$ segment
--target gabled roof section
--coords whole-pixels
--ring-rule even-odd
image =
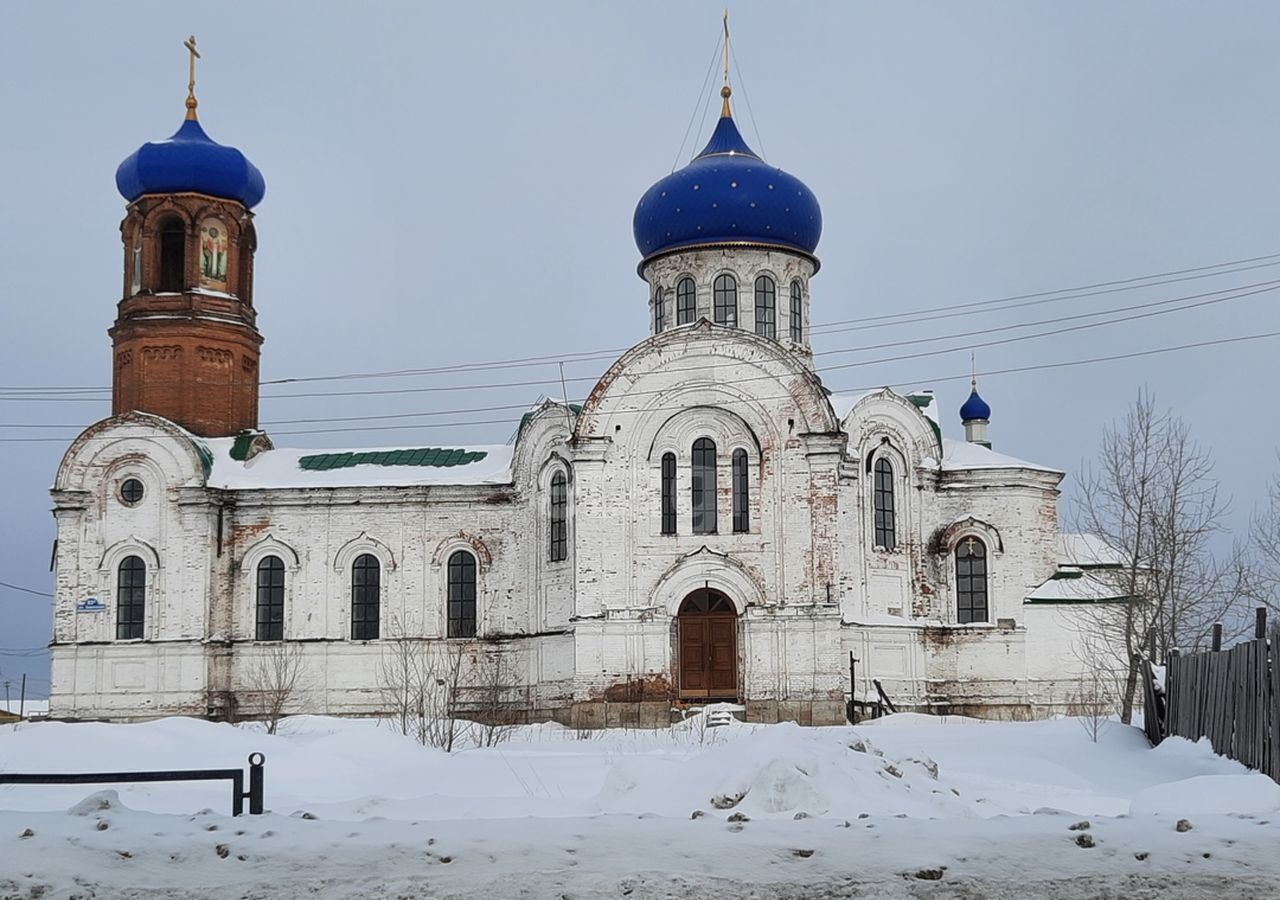
[[[949,438],[942,438],[943,456],[941,462],[930,461],[943,471],[954,471],[996,469],[1020,469],[1065,475],[1059,470],[1030,462],[996,452],[978,444]]]
[[[1128,599],[1118,587],[1109,580],[1097,574],[1076,569],[1064,569],[1057,572],[1034,590],[1024,599],[1027,604],[1048,603],[1104,603],[1123,602]]]

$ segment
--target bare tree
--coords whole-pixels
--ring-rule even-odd
[[[486,650],[471,670],[473,674],[466,692],[473,703],[478,723],[475,742],[482,747],[491,747],[509,739],[517,724],[517,702],[512,696],[518,689],[519,682],[509,652],[505,647],[498,645]]]
[[[1253,564],[1250,571],[1253,577],[1249,585],[1249,593],[1256,603],[1276,610],[1280,609],[1280,473],[1278,473],[1269,486],[1266,500],[1261,510],[1255,512],[1251,532],[1251,557]]]
[[[275,734],[287,704],[295,692],[302,669],[303,658],[301,646],[294,642],[281,641],[262,645],[258,648],[260,652],[253,660],[248,669],[247,676],[251,706],[257,716],[267,723],[268,734]]]
[[[1210,545],[1226,510],[1219,496],[1210,454],[1192,439],[1188,425],[1168,411],[1158,411],[1153,396],[1143,389],[1123,420],[1104,430],[1096,463],[1084,468],[1075,491],[1074,524],[1077,530],[1099,537],[1115,556],[1114,565],[1093,572],[1120,601],[1081,606],[1080,630],[1094,636],[1100,651],[1096,662],[1122,677],[1118,699],[1122,722],[1131,722],[1143,654],[1153,648],[1162,657],[1170,648],[1199,646],[1214,621],[1228,620],[1241,601],[1242,556],[1239,550],[1223,561],[1214,557]]]
[[[379,662],[379,684],[384,703],[391,714],[393,722],[401,733],[412,737],[420,743],[452,751],[458,732],[456,712],[465,654],[465,645],[435,641],[408,635],[397,620],[392,620]]]
[[[1115,709],[1114,694],[1115,683],[1104,668],[1098,667],[1083,671],[1069,705],[1069,713],[1077,718],[1092,742],[1097,743]]]

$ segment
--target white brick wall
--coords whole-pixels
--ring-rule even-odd
[[[900,703],[1021,706],[1049,703],[1074,676],[1070,619],[1025,608],[1023,598],[1053,572],[1058,473],[1019,468],[940,471],[935,428],[911,401],[884,390],[866,396],[839,422],[812,368],[808,348],[787,341],[788,284],[801,279],[808,322],[810,260],[780,251],[724,249],[670,255],[647,265],[646,279],[669,288],[667,329],[631,349],[605,373],[574,423],[558,404],[546,404],[527,419],[516,446],[511,485],[208,490],[192,441],[162,419],[131,415],[93,425],[67,452],[53,491],[59,538],[52,703],[54,715],[129,717],[209,710],[243,689],[254,653],[256,563],[270,552],[286,562],[285,637],[303,642],[306,676],[295,707],[334,713],[371,713],[381,708],[377,674],[383,643],[350,640],[351,561],[365,551],[382,561],[382,631],[444,640],[447,556],[460,547],[477,555],[479,636],[506,638],[534,708],[597,700],[638,680],[675,680],[675,615],[686,595],[705,585],[724,591],[739,611],[739,695],[749,701],[840,700],[848,685],[848,653],[859,658],[859,678],[880,678]],[[987,542],[990,574],[991,623],[956,628],[953,544],[969,534]],[[739,329],[699,323],[675,328],[674,281],[688,273],[699,283],[699,315],[710,315],[711,278],[731,270],[739,280]],[[130,552],[145,558],[149,575],[144,641],[115,640],[115,570]],[[717,442],[717,534],[691,534],[691,446],[701,436]],[[871,465],[882,455],[894,464],[898,546],[889,551],[872,548]],[[548,561],[548,484],[557,470],[569,476],[570,548],[567,561]],[[778,341],[753,335],[752,282],[764,270],[778,281]],[[677,535],[660,534],[660,460],[666,451],[677,455]],[[732,532],[732,450],[749,454],[750,528]],[[118,501],[118,483],[127,475],[143,479],[147,495],[133,508]],[[98,597],[108,611],[77,614],[76,603]]]

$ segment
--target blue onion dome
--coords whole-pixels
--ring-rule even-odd
[[[990,420],[991,407],[977,394],[976,383],[971,386],[971,394],[960,409],[960,415],[963,423],[974,420]]]
[[[763,161],[744,141],[731,115],[727,87],[722,93],[725,99],[721,116],[707,145],[688,165],[658,181],[640,199],[633,218],[634,239],[645,261],[675,249],[721,244],[750,244],[796,251],[812,258],[821,235],[822,217],[818,202],[812,191],[797,178]]]
[[[193,109],[177,132],[165,140],[146,143],[121,163],[116,174],[117,188],[127,201],[132,202],[145,194],[193,192],[237,201],[251,209],[262,200],[265,193],[265,184],[262,174],[238,149],[216,143],[208,137],[195,117]]]

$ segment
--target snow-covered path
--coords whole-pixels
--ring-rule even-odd
[[[521,897],[1029,897],[1280,897],[1280,787],[1201,746],[1173,740],[1151,751],[1138,731],[1114,726],[1094,745],[1077,722],[992,723],[899,716],[855,728],[803,729],[791,725],[597,733],[584,740],[553,726],[529,727],[498,748],[443,755],[368,722],[311,718],[288,721],[283,736],[269,737],[257,730],[176,718],[137,726],[43,723],[0,728],[0,768],[11,771],[235,766],[255,749],[267,755],[267,816],[230,818],[227,786],[209,784],[124,786],[86,801],[84,787],[0,787],[0,897],[481,897],[492,900]]]

